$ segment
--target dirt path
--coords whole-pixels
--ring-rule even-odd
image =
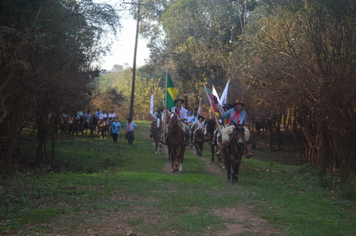
[[[255,216],[252,212],[254,207],[250,206],[248,207],[242,206],[238,206],[235,208],[212,208],[209,213],[219,217],[228,221],[225,225],[226,229],[216,232],[212,234],[206,234],[209,235],[229,236],[238,235],[276,235],[280,234],[279,231],[270,226],[266,220],[260,218]],[[204,162],[206,171],[214,174],[215,175],[221,176],[221,178],[226,178],[226,174],[224,169],[217,165],[210,162],[211,158],[209,158],[202,156],[196,156]],[[162,169],[162,173],[170,173],[171,167],[171,163],[167,162]],[[186,149],[186,153],[188,150],[191,154],[196,155],[196,151],[189,144]],[[166,147],[162,145],[162,152],[167,158],[168,152]],[[218,161],[216,157],[214,162]],[[183,166],[183,173],[184,171],[184,164]]]

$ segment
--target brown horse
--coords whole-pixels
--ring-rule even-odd
[[[103,120],[101,124],[98,125],[99,131],[100,140],[101,139],[103,139],[104,138],[105,140],[109,127],[106,121]]]
[[[200,155],[201,157],[203,148],[204,140],[204,133],[203,129],[197,129],[195,132],[194,143],[196,149],[196,153],[199,157]]]
[[[154,139],[155,143],[155,154],[161,154],[161,140],[162,126],[162,122],[160,117],[158,117],[156,121],[152,123],[152,138]]]
[[[171,168],[172,173],[178,170],[178,164],[180,164],[179,171],[182,171],[182,165],[184,157],[185,150],[185,146],[182,145],[183,140],[184,138],[184,134],[181,128],[180,128],[177,116],[173,111],[170,115],[170,119],[168,125],[168,130],[167,134],[168,140],[168,145],[171,155],[171,162],[172,170]]]
[[[234,125],[235,127],[233,133],[230,138],[229,144],[228,145],[223,151],[223,156],[225,168],[227,172],[227,181],[230,181],[230,175],[232,175],[232,182],[237,182],[238,180],[238,173],[241,160],[245,149],[244,142],[244,130],[243,126],[235,124]]]

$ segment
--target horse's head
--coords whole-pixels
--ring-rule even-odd
[[[155,125],[157,129],[161,128],[161,122],[162,124],[161,119],[159,116],[156,121],[156,124]]]
[[[175,112],[171,112],[170,115],[170,119],[168,125],[168,134],[169,136],[171,132],[175,131],[178,127],[178,120],[177,116]]]
[[[243,146],[244,144],[244,130],[243,125],[237,124],[234,122],[233,121],[234,128],[235,126],[234,131],[235,139],[237,140],[238,146]]]

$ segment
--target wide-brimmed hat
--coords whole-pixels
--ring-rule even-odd
[[[203,116],[199,115],[198,117],[198,121],[201,117],[204,121],[205,118]]]
[[[178,98],[173,101],[175,102],[176,104],[178,100],[179,101],[180,100],[183,104],[184,102],[184,100],[180,98]]]
[[[157,109],[157,112],[161,111],[161,113],[164,109],[160,107],[160,108]]]
[[[238,103],[239,104],[243,106],[245,106],[245,105],[242,100],[239,100],[239,99],[235,101],[235,103],[231,104],[235,107]]]
[[[132,118],[130,117],[126,119],[130,122],[131,120],[132,122]]]

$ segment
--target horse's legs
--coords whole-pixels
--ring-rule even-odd
[[[236,165],[235,169],[236,175],[236,181],[238,181],[238,174],[241,161],[239,161]]]
[[[172,150],[171,153],[171,172],[174,173],[174,162],[176,158],[175,159],[176,155],[176,151],[174,150]]]
[[[231,160],[232,177],[232,182],[237,182],[238,180],[236,170],[237,170],[236,166],[237,167],[236,161],[235,160]]]
[[[227,174],[227,181],[230,182],[231,168],[231,161],[227,160],[226,162],[225,160],[225,167]]]
[[[161,153],[161,141],[159,139],[158,143],[159,141],[159,151],[158,151],[160,155]]]
[[[155,139],[155,154],[157,154],[157,141]]]
[[[182,146],[180,149],[179,154],[179,159],[180,165],[179,170],[180,172],[183,171],[183,167],[182,166],[184,157],[185,147],[186,146]]]
[[[211,163],[214,163],[214,155],[215,153],[214,150],[215,152],[214,148],[215,150],[214,145],[211,145],[211,152],[212,154]]]

